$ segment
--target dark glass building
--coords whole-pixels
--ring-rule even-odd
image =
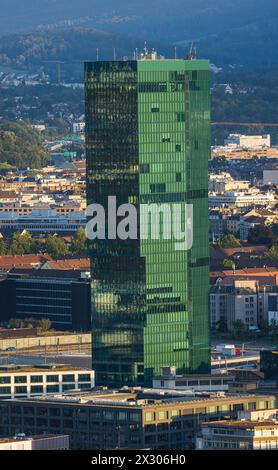
[[[208,252],[208,201],[207,197],[208,163],[210,148],[210,133],[209,62],[204,60],[152,60],[145,56],[143,60],[90,62],[85,64],[87,178],[87,204],[98,203],[106,209],[106,237],[90,242],[92,285],[92,320],[93,368],[96,374],[96,384],[118,387],[124,385],[151,385],[153,375],[160,375],[162,366],[175,366],[177,374],[210,373],[208,302],[209,261]],[[143,204],[167,204],[173,213],[177,204],[184,209],[188,203],[193,205],[193,247],[189,250],[177,250],[174,237],[151,240],[143,238],[121,240],[117,237],[111,238],[111,225],[108,229],[108,196],[117,196],[117,206],[126,203],[134,204],[138,212],[138,229]],[[183,215],[182,223],[187,223]]]

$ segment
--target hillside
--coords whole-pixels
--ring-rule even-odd
[[[238,64],[250,67],[270,66],[277,63],[277,50],[278,4],[277,0],[200,0],[116,0],[80,0],[76,2],[72,0],[7,0],[1,0],[0,30],[2,34],[23,32],[27,30],[36,29],[40,32],[50,32],[49,41],[58,40],[58,45],[53,47],[50,57],[63,56],[63,51],[67,58],[71,55],[78,60],[85,55],[92,57],[92,53],[89,48],[101,47],[105,53],[115,44],[119,51],[119,56],[132,54],[134,47],[142,48],[143,40],[148,40],[150,48],[160,44],[178,44],[178,53],[183,57],[186,41],[193,39],[197,42],[199,56],[210,58],[219,65]],[[71,51],[60,43],[59,34],[66,35],[61,29],[86,28],[89,42],[86,46],[84,34],[79,46],[80,33],[72,33],[76,39],[72,43]],[[85,45],[85,52],[81,55],[82,45]],[[29,60],[34,60],[32,52]],[[64,41],[69,42],[67,35]],[[173,53],[173,45],[169,52]],[[0,47],[3,49],[3,39]],[[7,47],[7,38],[4,43]],[[48,54],[44,52],[44,57]]]

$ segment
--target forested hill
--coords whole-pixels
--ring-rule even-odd
[[[130,55],[135,47],[142,48],[144,40],[148,41],[150,48],[163,44],[171,45],[169,53],[173,54],[173,44],[177,45],[180,57],[184,56],[185,43],[193,39],[197,44],[198,57],[208,57],[219,66],[233,64],[255,68],[277,64],[278,34],[278,0],[91,0],[13,0],[0,0],[1,7],[0,26],[0,35],[36,30],[39,35],[14,36],[2,39],[0,43],[2,54],[6,54],[8,59],[19,61],[33,60],[43,57],[84,60],[84,56],[92,58],[92,49],[102,48],[104,57],[115,45],[119,56]],[[23,46],[34,40],[34,48]],[[23,58],[19,57],[22,48]],[[15,50],[17,40],[19,48]]]
[[[137,46],[143,49],[144,43],[142,40],[132,38],[113,33],[95,29],[80,28],[78,29],[72,29],[38,32],[34,32],[4,36],[0,40],[0,64],[5,65],[28,66],[34,64],[38,65],[48,61],[60,60],[67,62],[90,60],[95,60],[96,56],[96,49],[99,48],[99,59],[112,59],[114,48],[119,59],[126,55],[131,56]]]

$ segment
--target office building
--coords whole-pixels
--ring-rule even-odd
[[[210,373],[208,302],[209,257],[208,252],[208,162],[210,151],[210,134],[209,63],[204,60],[161,60],[154,54],[144,55],[142,60],[88,62],[85,66],[87,183],[87,202],[101,204],[108,215],[108,196],[117,196],[117,207],[128,202],[136,207],[140,222],[142,204],[166,204],[172,214],[177,204],[184,214],[188,204],[193,204],[193,247],[188,250],[176,250],[176,241],[171,233],[170,238],[162,238],[152,240],[137,236],[122,241],[117,237],[108,237],[106,226],[105,239],[92,240],[90,249],[93,297],[92,301],[93,361],[97,384],[113,386],[152,384],[152,376],[159,374],[162,366],[175,365],[178,373]]]
[[[29,318],[33,318],[38,320],[45,319],[49,319],[53,328],[61,330],[72,331],[89,331],[91,326],[90,299],[91,301],[90,280],[78,270],[54,270],[48,269],[26,270],[22,269],[17,271],[16,270],[2,277],[0,284],[0,321],[8,321],[12,318],[22,319]]]
[[[22,398],[25,397],[29,398],[35,396],[64,392],[68,390],[87,389],[94,387],[94,372],[89,369],[83,369],[67,365],[57,364],[51,364],[28,366],[12,364],[0,365],[0,399]]]
[[[0,400],[0,437],[5,433],[12,435],[19,433],[30,435],[46,433],[65,434],[70,436],[70,448],[82,450],[131,449],[165,450],[178,449],[183,450],[194,449],[197,435],[201,432],[201,423],[208,421],[236,419],[238,411],[259,410],[266,410],[275,408],[277,398],[273,395],[266,395],[257,396],[249,394],[228,395],[213,393],[195,394],[185,391],[165,391],[150,389],[138,389],[134,390],[126,388],[118,391],[114,390],[70,393],[52,396],[27,399],[5,400]]]

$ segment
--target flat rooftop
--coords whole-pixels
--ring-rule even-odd
[[[274,420],[268,419],[266,420],[257,421],[245,420],[223,421],[217,421],[206,423],[205,424],[205,425],[210,427],[214,427],[216,426],[221,428],[221,427],[225,428],[226,427],[234,427],[244,429],[268,428],[274,428],[272,427],[278,428],[278,420],[272,419]]]
[[[25,436],[21,435],[23,436],[18,437],[14,436],[15,437],[8,437],[0,438],[0,444],[5,443],[9,443],[20,442],[38,440],[42,439],[57,438],[63,437],[63,435],[47,434],[42,434],[44,435]]]
[[[84,368],[73,366],[69,364],[50,364],[42,365],[44,364],[34,365],[26,365],[9,364],[5,365],[0,365],[0,374],[15,373],[32,373],[32,372],[36,373],[43,372],[54,372],[65,371],[63,372],[72,371],[83,371],[92,372],[92,370],[88,368]]]
[[[245,393],[241,394],[235,394],[220,392],[200,392],[170,390],[152,389],[142,389],[138,387],[135,389],[103,390],[93,389],[89,391],[80,392],[80,391],[57,394],[27,398],[20,398],[12,400],[13,402],[44,403],[91,406],[105,406],[120,407],[135,408],[139,409],[147,407],[160,406],[165,406],[177,403],[181,403],[191,405],[208,403],[219,404],[231,401],[240,402],[244,400],[258,399],[257,395]],[[267,399],[271,397],[275,398],[274,394],[264,394],[259,397]],[[11,400],[5,400],[6,403]]]

